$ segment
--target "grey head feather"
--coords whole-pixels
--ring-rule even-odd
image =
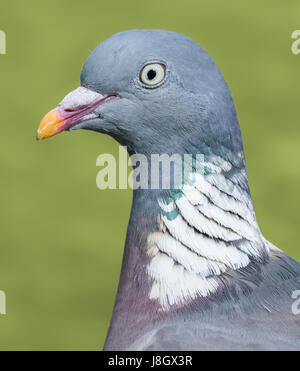
[[[96,91],[102,94],[117,94],[121,99],[117,102],[101,106],[99,113],[102,119],[96,125],[87,123],[80,127],[108,133],[114,137],[122,144],[127,145],[132,152],[145,153],[180,153],[180,151],[196,150],[200,143],[205,143],[209,147],[214,144],[220,152],[221,145],[235,153],[242,151],[242,141],[233,101],[228,87],[221,73],[208,53],[194,41],[184,35],[169,31],[151,30],[133,30],[119,33],[107,39],[96,48],[88,58],[82,70],[81,79],[82,86]],[[166,66],[166,79],[160,87],[155,89],[146,89],[140,84],[139,73],[141,67],[150,62],[163,62]]]

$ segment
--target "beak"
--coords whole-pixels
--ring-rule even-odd
[[[98,118],[99,116],[93,112],[97,107],[117,97],[115,96],[105,96],[85,88],[80,87],[65,97],[58,107],[48,113],[42,120],[39,126],[37,134],[37,141],[51,137],[64,131],[69,130],[76,125],[84,121]]]

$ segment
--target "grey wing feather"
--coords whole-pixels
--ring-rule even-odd
[[[300,315],[293,314],[292,307],[295,300],[292,295],[293,291],[300,290],[300,264],[289,257],[276,248],[272,248],[270,261],[265,268],[263,274],[265,280],[249,295],[242,296],[236,300],[231,300],[219,302],[213,301],[212,307],[206,311],[201,311],[193,309],[186,313],[156,324],[133,344],[131,349],[140,350],[158,350],[169,351],[192,350],[196,351],[203,350],[272,350],[300,350]]]
[[[223,321],[217,322],[213,324],[199,324],[182,322],[175,325],[162,327],[154,332],[144,344],[140,343],[143,350],[152,351],[156,350],[171,351],[171,350],[184,351],[188,350],[193,351],[235,351],[250,350],[255,351],[259,350],[264,351],[275,351],[300,350],[300,321],[295,318],[290,318],[290,322],[282,321],[281,314],[279,314],[269,316],[268,321],[264,320],[246,321],[238,320],[233,323],[227,323]]]

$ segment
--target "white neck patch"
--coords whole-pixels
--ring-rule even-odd
[[[229,180],[220,171],[206,176],[198,174],[194,174],[192,185],[184,185],[183,189],[168,201],[162,199],[158,200],[161,211],[157,218],[158,231],[150,234],[147,240],[147,253],[152,258],[146,270],[152,282],[152,286],[150,294],[151,299],[158,300],[163,310],[167,310],[171,305],[184,305],[190,302],[198,296],[206,297],[218,289],[218,281],[216,277],[229,270],[236,270],[246,267],[250,262],[250,258],[259,259],[268,252],[257,224],[251,200],[247,192]]]

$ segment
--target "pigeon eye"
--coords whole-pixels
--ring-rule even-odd
[[[154,87],[160,83],[165,77],[165,66],[161,64],[157,63],[152,63],[143,67],[140,73],[140,79],[142,83],[150,87]]]

